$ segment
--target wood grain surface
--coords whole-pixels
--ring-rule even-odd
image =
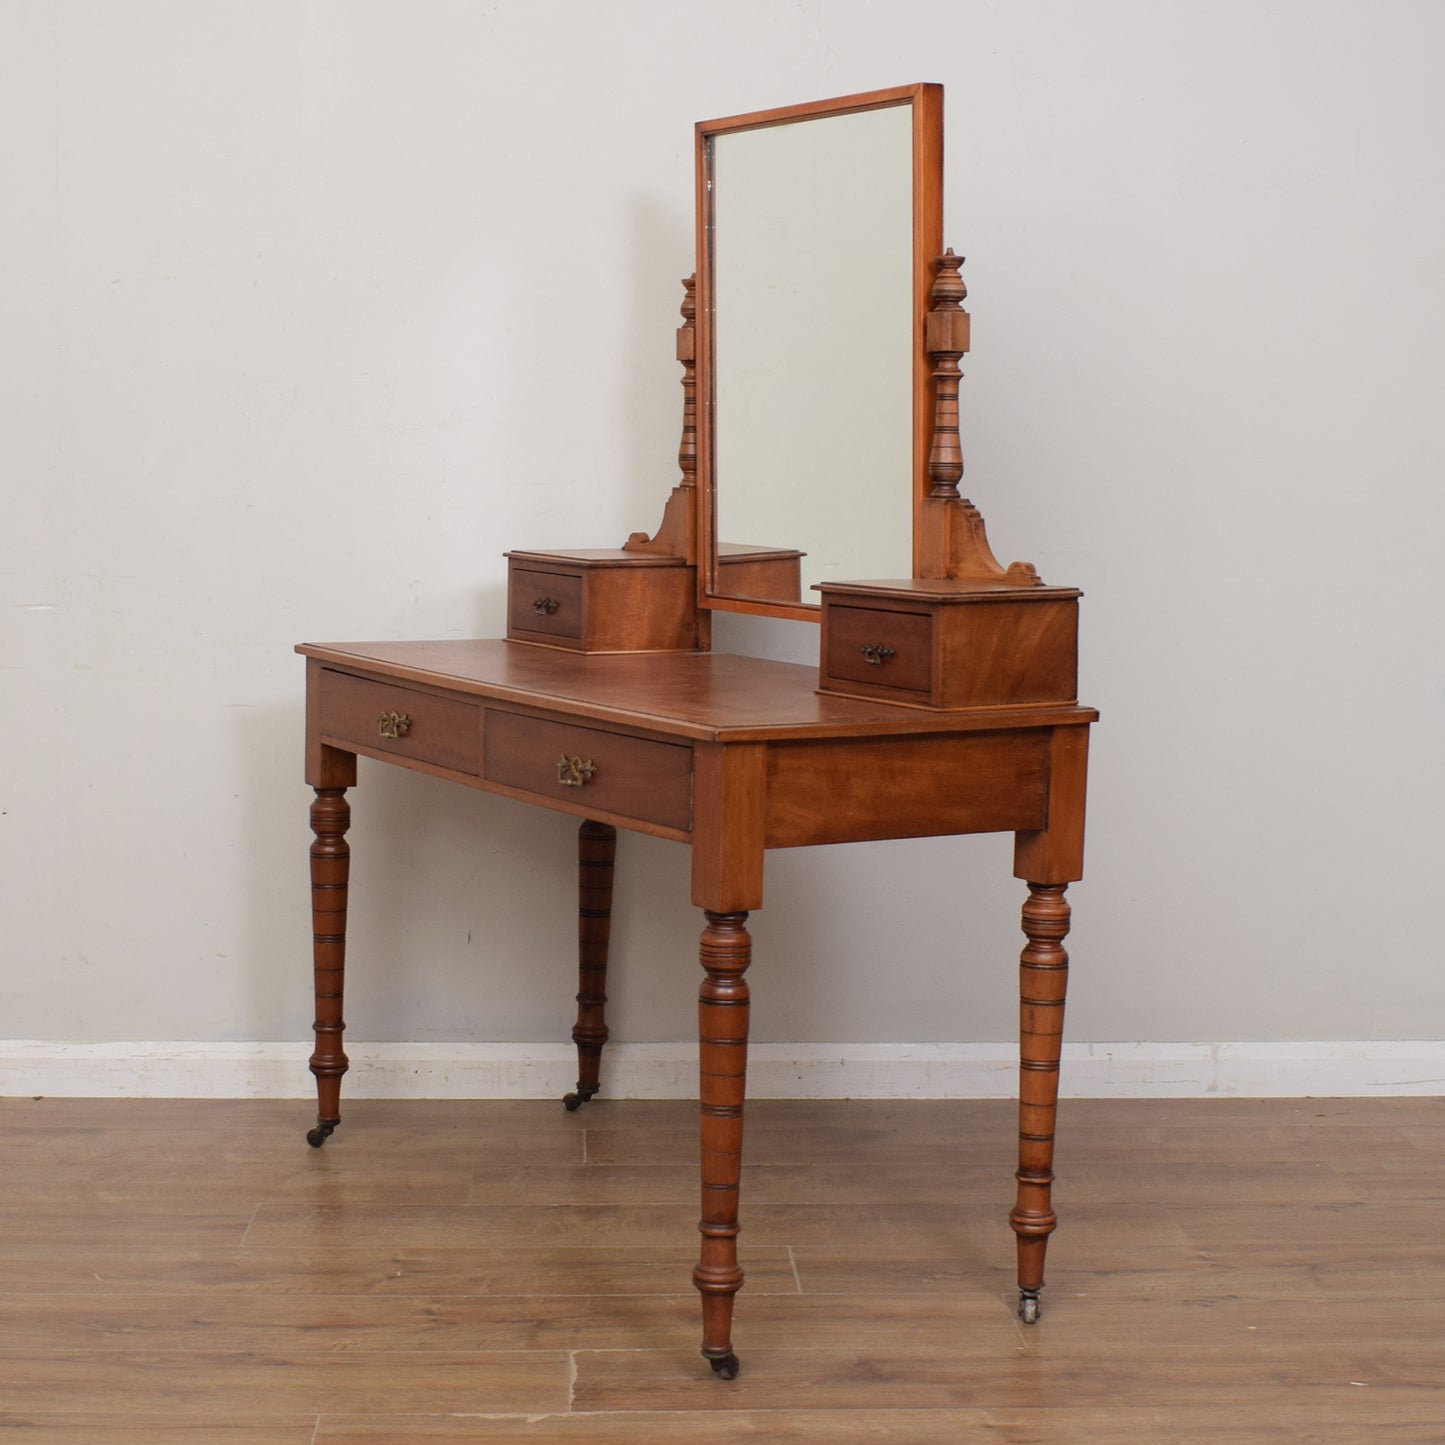
[[[718,1380],[695,1352],[696,1105],[596,1100],[575,1115],[553,1102],[352,1102],[346,1126],[320,1151],[303,1143],[310,1108],[298,1102],[0,1100],[0,1431],[8,1445],[333,1445],[411,1441],[706,1442],[1211,1441],[1439,1442],[1445,1389],[1445,1100],[1066,1100],[1055,1165],[1062,1222],[1051,1248],[1043,1319],[1030,1329],[1015,1321],[1008,1181],[1015,1118],[1009,1101],[757,1101],[749,1105],[741,1262],[747,1276],[733,1322],[742,1375]]]

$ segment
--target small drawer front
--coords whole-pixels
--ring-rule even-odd
[[[514,567],[509,574],[509,629],[513,632],[523,632],[567,639],[580,639],[582,635],[582,608],[583,582],[580,574],[543,572]]]
[[[321,736],[336,743],[416,759],[462,773],[477,775],[480,761],[480,706],[409,690],[394,685],[327,670],[322,672],[319,683]]]
[[[828,614],[829,639],[826,672],[830,679],[863,683],[871,686],[927,693],[931,690],[933,616],[926,614],[832,604]]]
[[[486,780],[546,798],[575,803],[590,809],[633,818],[685,832],[691,829],[691,748],[685,744],[672,744],[490,709],[486,712]]]

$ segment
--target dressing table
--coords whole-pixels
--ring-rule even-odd
[[[1029,565],[994,560],[977,509],[959,493],[958,384],[969,332],[959,258],[942,250],[942,88],[920,84],[697,125],[698,269],[686,286],[677,345],[684,391],[681,474],[655,534],[633,533],[618,550],[510,552],[507,637],[492,640],[306,645],[306,779],[314,789],[311,860],[319,1120],[307,1139],[319,1148],[340,1122],[349,803],[359,755],[571,814],[579,819],[578,1088],[563,1101],[574,1110],[598,1093],[616,828],[646,832],[690,847],[692,902],[703,911],[699,1005],[700,1084],[702,1353],[722,1377],[738,1374],[732,1336],[748,1020],[749,913],[761,907],[767,849],[1003,830],[1015,834],[1014,873],[1028,886],[1022,914],[1019,1159],[1015,1208],[1021,1318],[1036,1320],[1052,1212],[1051,1170],[1066,973],[1067,885],[1081,876],[1088,730],[1097,715],[1075,698],[1076,589],[1044,585]],[[716,609],[819,621],[819,668],[709,651],[709,622]]]

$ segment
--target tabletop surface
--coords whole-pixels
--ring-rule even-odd
[[[572,715],[710,741],[764,741],[789,738],[893,736],[1091,722],[1098,714],[1078,705],[978,708],[950,712],[820,694],[816,667],[724,653],[585,654],[496,639],[301,644],[296,651],[347,671],[525,706],[562,708]]]

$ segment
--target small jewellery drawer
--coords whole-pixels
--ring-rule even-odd
[[[576,639],[582,638],[583,580],[580,573],[544,572],[514,567],[509,576],[509,632],[540,634],[550,637]]]
[[[479,772],[480,744],[480,706],[399,687],[393,684],[355,677],[328,669],[321,671],[319,685],[321,732],[326,741],[416,759],[455,771],[475,775]]]
[[[557,801],[573,802],[588,809],[634,818],[682,832],[691,830],[691,748],[686,744],[657,741],[488,708],[485,719],[486,757],[484,776],[488,781]]]
[[[682,558],[616,549],[583,549],[573,551],[509,552],[507,638],[512,641],[588,653],[697,650],[696,570]]]
[[[926,694],[930,691],[932,671],[933,617],[929,614],[833,604],[830,609],[828,647],[824,670],[828,678]]]
[[[949,709],[1072,703],[1076,700],[1078,590],[983,580],[908,579],[896,582],[825,583],[818,586],[822,596],[822,660],[820,690],[905,705]]]

